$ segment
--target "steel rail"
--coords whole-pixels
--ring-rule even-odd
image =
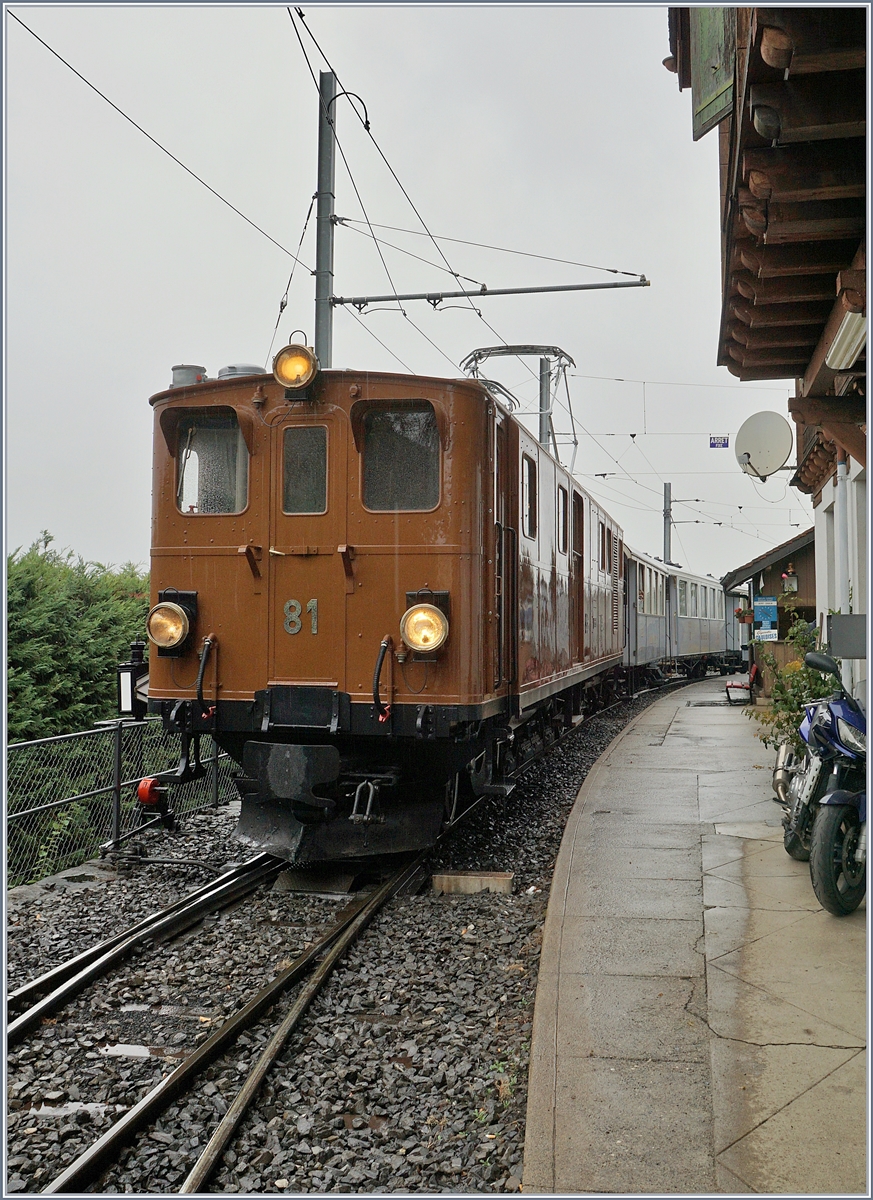
[[[280,995],[308,972],[320,955],[326,951],[373,901],[373,895],[369,894],[351,902],[324,935],[231,1016],[193,1052],[48,1185],[41,1194],[77,1193],[88,1188],[143,1128],[152,1123],[185,1088],[189,1082],[208,1066],[278,999]],[[397,872],[379,892],[401,887],[409,872],[420,865],[421,854],[414,863]]]
[[[344,954],[388,899],[416,874],[424,855],[420,854],[414,862],[397,874],[372,895],[368,903],[347,927],[322,960],[273,1035],[200,1156],[179,1190],[179,1194],[195,1194],[202,1191],[246,1113],[254,1101],[264,1079],[292,1033]]]
[[[260,854],[245,862],[234,866],[215,878],[195,889],[164,909],[151,914],[122,932],[98,943],[9,993],[7,997],[7,1009],[17,1009],[32,1001],[38,996],[50,991],[90,962],[99,957],[131,936],[145,929],[160,918],[186,906],[197,898],[266,862],[272,856]]]
[[[15,1045],[44,1018],[59,1009],[82,990],[149,940],[174,936],[195,924],[209,913],[226,906],[257,888],[263,882],[283,869],[285,861],[264,853],[246,864],[227,873],[228,878],[207,885],[121,934],[87,951],[20,989],[9,997],[9,1003],[34,995],[48,987],[53,988],[7,1025],[7,1046]]]

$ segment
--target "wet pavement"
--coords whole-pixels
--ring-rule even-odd
[[[589,773],[567,825],[553,881],[540,968],[532,1046],[523,1184],[525,1193],[704,1193],[866,1194],[866,907],[839,919],[821,910],[811,887],[808,865],[791,860],[782,847],[781,810],[770,789],[774,754],[759,741],[745,707],[726,705],[724,679],[713,677],[652,704],[620,735]]]

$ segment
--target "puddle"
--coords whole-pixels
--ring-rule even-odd
[[[108,1112],[122,1113],[127,1111],[127,1106],[116,1104],[76,1102],[71,1101],[60,1105],[32,1104],[27,1111],[27,1116],[38,1117],[68,1117],[83,1112],[101,1116]]]
[[[196,1020],[201,1022],[214,1020],[214,1014],[207,1011],[185,1006],[128,1002],[120,1006],[119,1011],[124,1012],[149,1012],[157,1016],[166,1016]]]
[[[173,1059],[184,1059],[190,1052],[184,1049],[160,1046],[156,1047],[150,1047],[142,1045],[122,1043],[98,1045],[97,1049],[102,1054],[110,1057],[147,1058],[151,1057]]]

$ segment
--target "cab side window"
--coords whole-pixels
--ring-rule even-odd
[[[176,499],[179,510],[187,514],[232,514],[242,512],[247,504],[249,454],[236,415],[233,411],[211,412],[206,410],[181,418],[178,425]]]
[[[440,443],[436,417],[431,403],[425,401],[396,408],[378,408],[368,411],[363,417],[363,504],[372,511],[430,511],[438,505],[440,498]]]
[[[537,467],[532,458],[525,454],[522,458],[522,527],[524,535],[532,539],[536,537],[537,531]]]

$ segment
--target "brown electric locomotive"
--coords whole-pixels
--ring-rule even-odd
[[[175,386],[155,396],[149,705],[181,739],[180,765],[157,779],[160,787],[199,773],[198,735],[208,731],[237,763],[242,806],[237,835],[243,842],[302,862],[355,858],[428,846],[478,795],[509,793],[520,768],[599,698],[622,659],[621,596],[624,555],[619,528],[517,420],[484,381],[320,369],[310,349],[289,345],[275,358],[273,378],[252,368],[229,368],[212,381],[177,368]]]

